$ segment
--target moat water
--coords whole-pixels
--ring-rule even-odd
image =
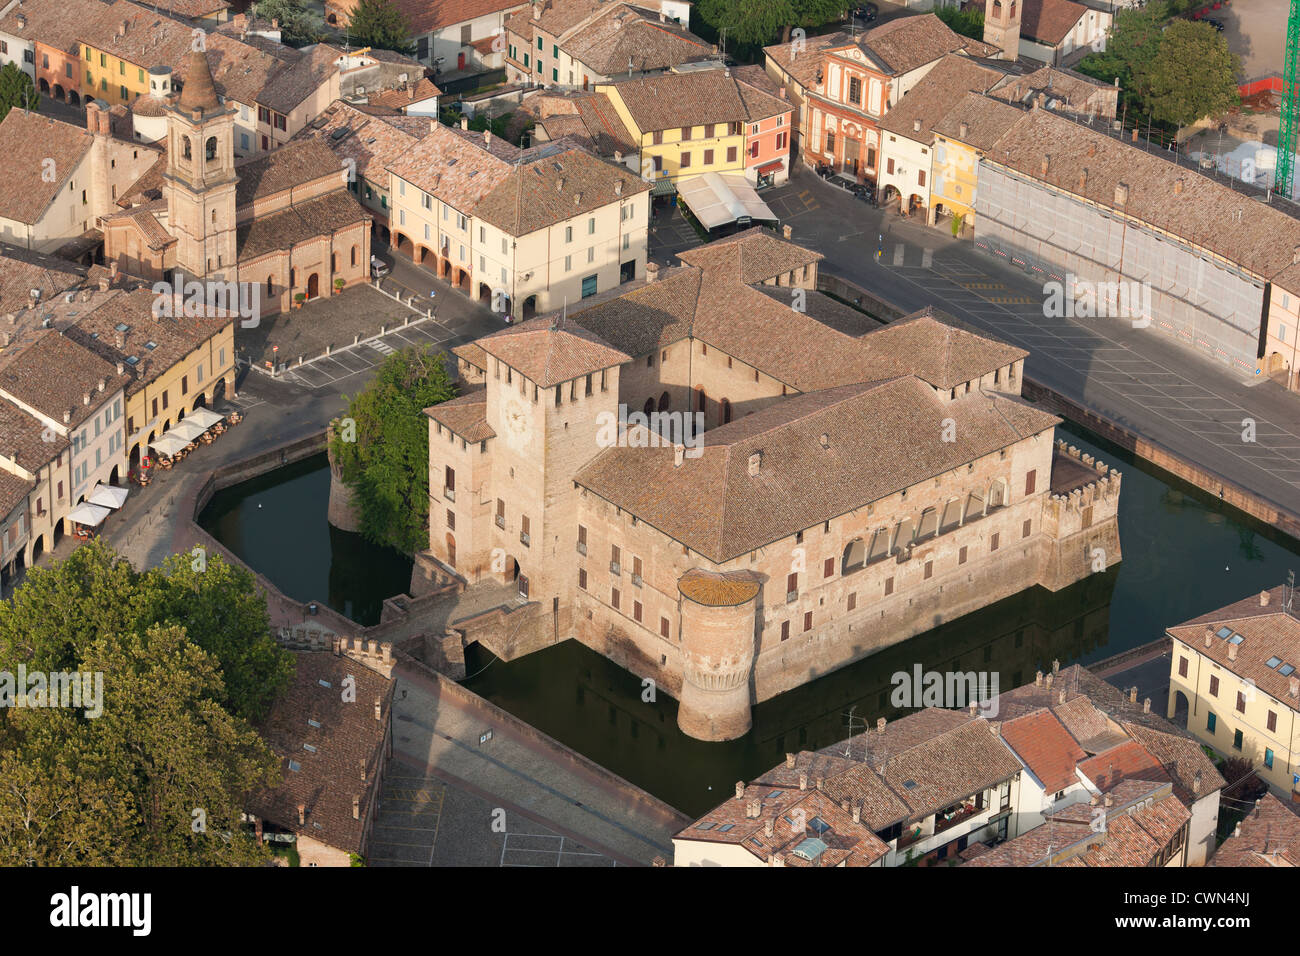
[[[676,728],[677,701],[660,692],[654,702],[643,701],[641,680],[572,640],[508,663],[473,644],[467,651],[468,688],[689,815],[701,813],[729,794],[736,780],[750,779],[781,761],[787,751],[826,747],[882,717],[892,718],[903,713],[890,705],[891,675],[922,665],[923,670],[997,672],[1001,689],[1025,682],[1053,661],[1091,663],[1160,638],[1166,627],[1281,582],[1289,568],[1300,570],[1300,544],[1189,486],[1163,476],[1085,431],[1061,428],[1061,436],[1124,472],[1120,506],[1121,564],[1055,594],[1036,587],[826,675],[754,708],[752,729],[743,739],[708,744],[685,736]],[[329,470],[323,454],[218,493],[200,516],[201,525],[294,599],[318,599],[363,624],[376,622],[383,599],[407,589],[411,560],[327,525]]]

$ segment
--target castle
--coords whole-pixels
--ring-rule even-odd
[[[455,349],[463,394],[426,410],[430,427],[429,552],[420,556],[475,588],[514,582],[526,607],[511,613],[510,627],[465,634],[507,659],[574,637],[677,698],[682,731],[703,740],[730,740],[749,730],[751,706],[871,653],[1037,584],[1054,591],[1118,562],[1118,473],[1053,439],[1057,419],[1019,398],[1026,352],[955,327],[930,309],[882,327],[866,315],[816,291],[819,255],[757,228],[685,253],[676,269],[647,268],[647,279],[572,306],[566,315],[533,319]]]

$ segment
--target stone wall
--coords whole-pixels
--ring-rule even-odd
[[[356,532],[360,531],[360,521],[355,502],[353,490],[344,483],[341,472],[341,467],[327,438],[326,448],[331,474],[327,519],[331,525],[345,531]],[[336,425],[336,420],[331,422],[331,429]]]

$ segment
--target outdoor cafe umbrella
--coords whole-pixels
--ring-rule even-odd
[[[120,509],[126,501],[128,494],[127,489],[110,485],[98,484],[86,500],[91,504],[112,509]]]
[[[80,525],[93,527],[99,525],[110,512],[107,508],[87,502],[83,502],[71,511],[67,517],[73,522]]]
[[[185,420],[187,422],[194,422],[202,428],[207,429],[216,424],[224,421],[224,416],[216,413],[206,408],[199,407],[189,414]]]
[[[207,429],[201,426],[187,418],[187,419],[179,422],[169,430],[168,434],[179,437],[187,443],[196,441]]]
[[[189,442],[169,432],[162,435],[151,443],[151,447],[161,455],[170,457],[187,446]]]

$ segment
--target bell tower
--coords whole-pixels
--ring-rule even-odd
[[[1018,59],[1021,21],[1021,0],[989,0],[985,9],[984,42],[1002,49],[1002,59],[1010,61]]]
[[[185,84],[178,99],[171,105],[167,118],[168,163],[165,177],[168,212],[168,229],[177,239],[177,266],[186,276],[234,281],[238,277],[236,241],[236,181],[233,141],[235,108],[221,105],[204,51],[192,50],[186,54]]]

